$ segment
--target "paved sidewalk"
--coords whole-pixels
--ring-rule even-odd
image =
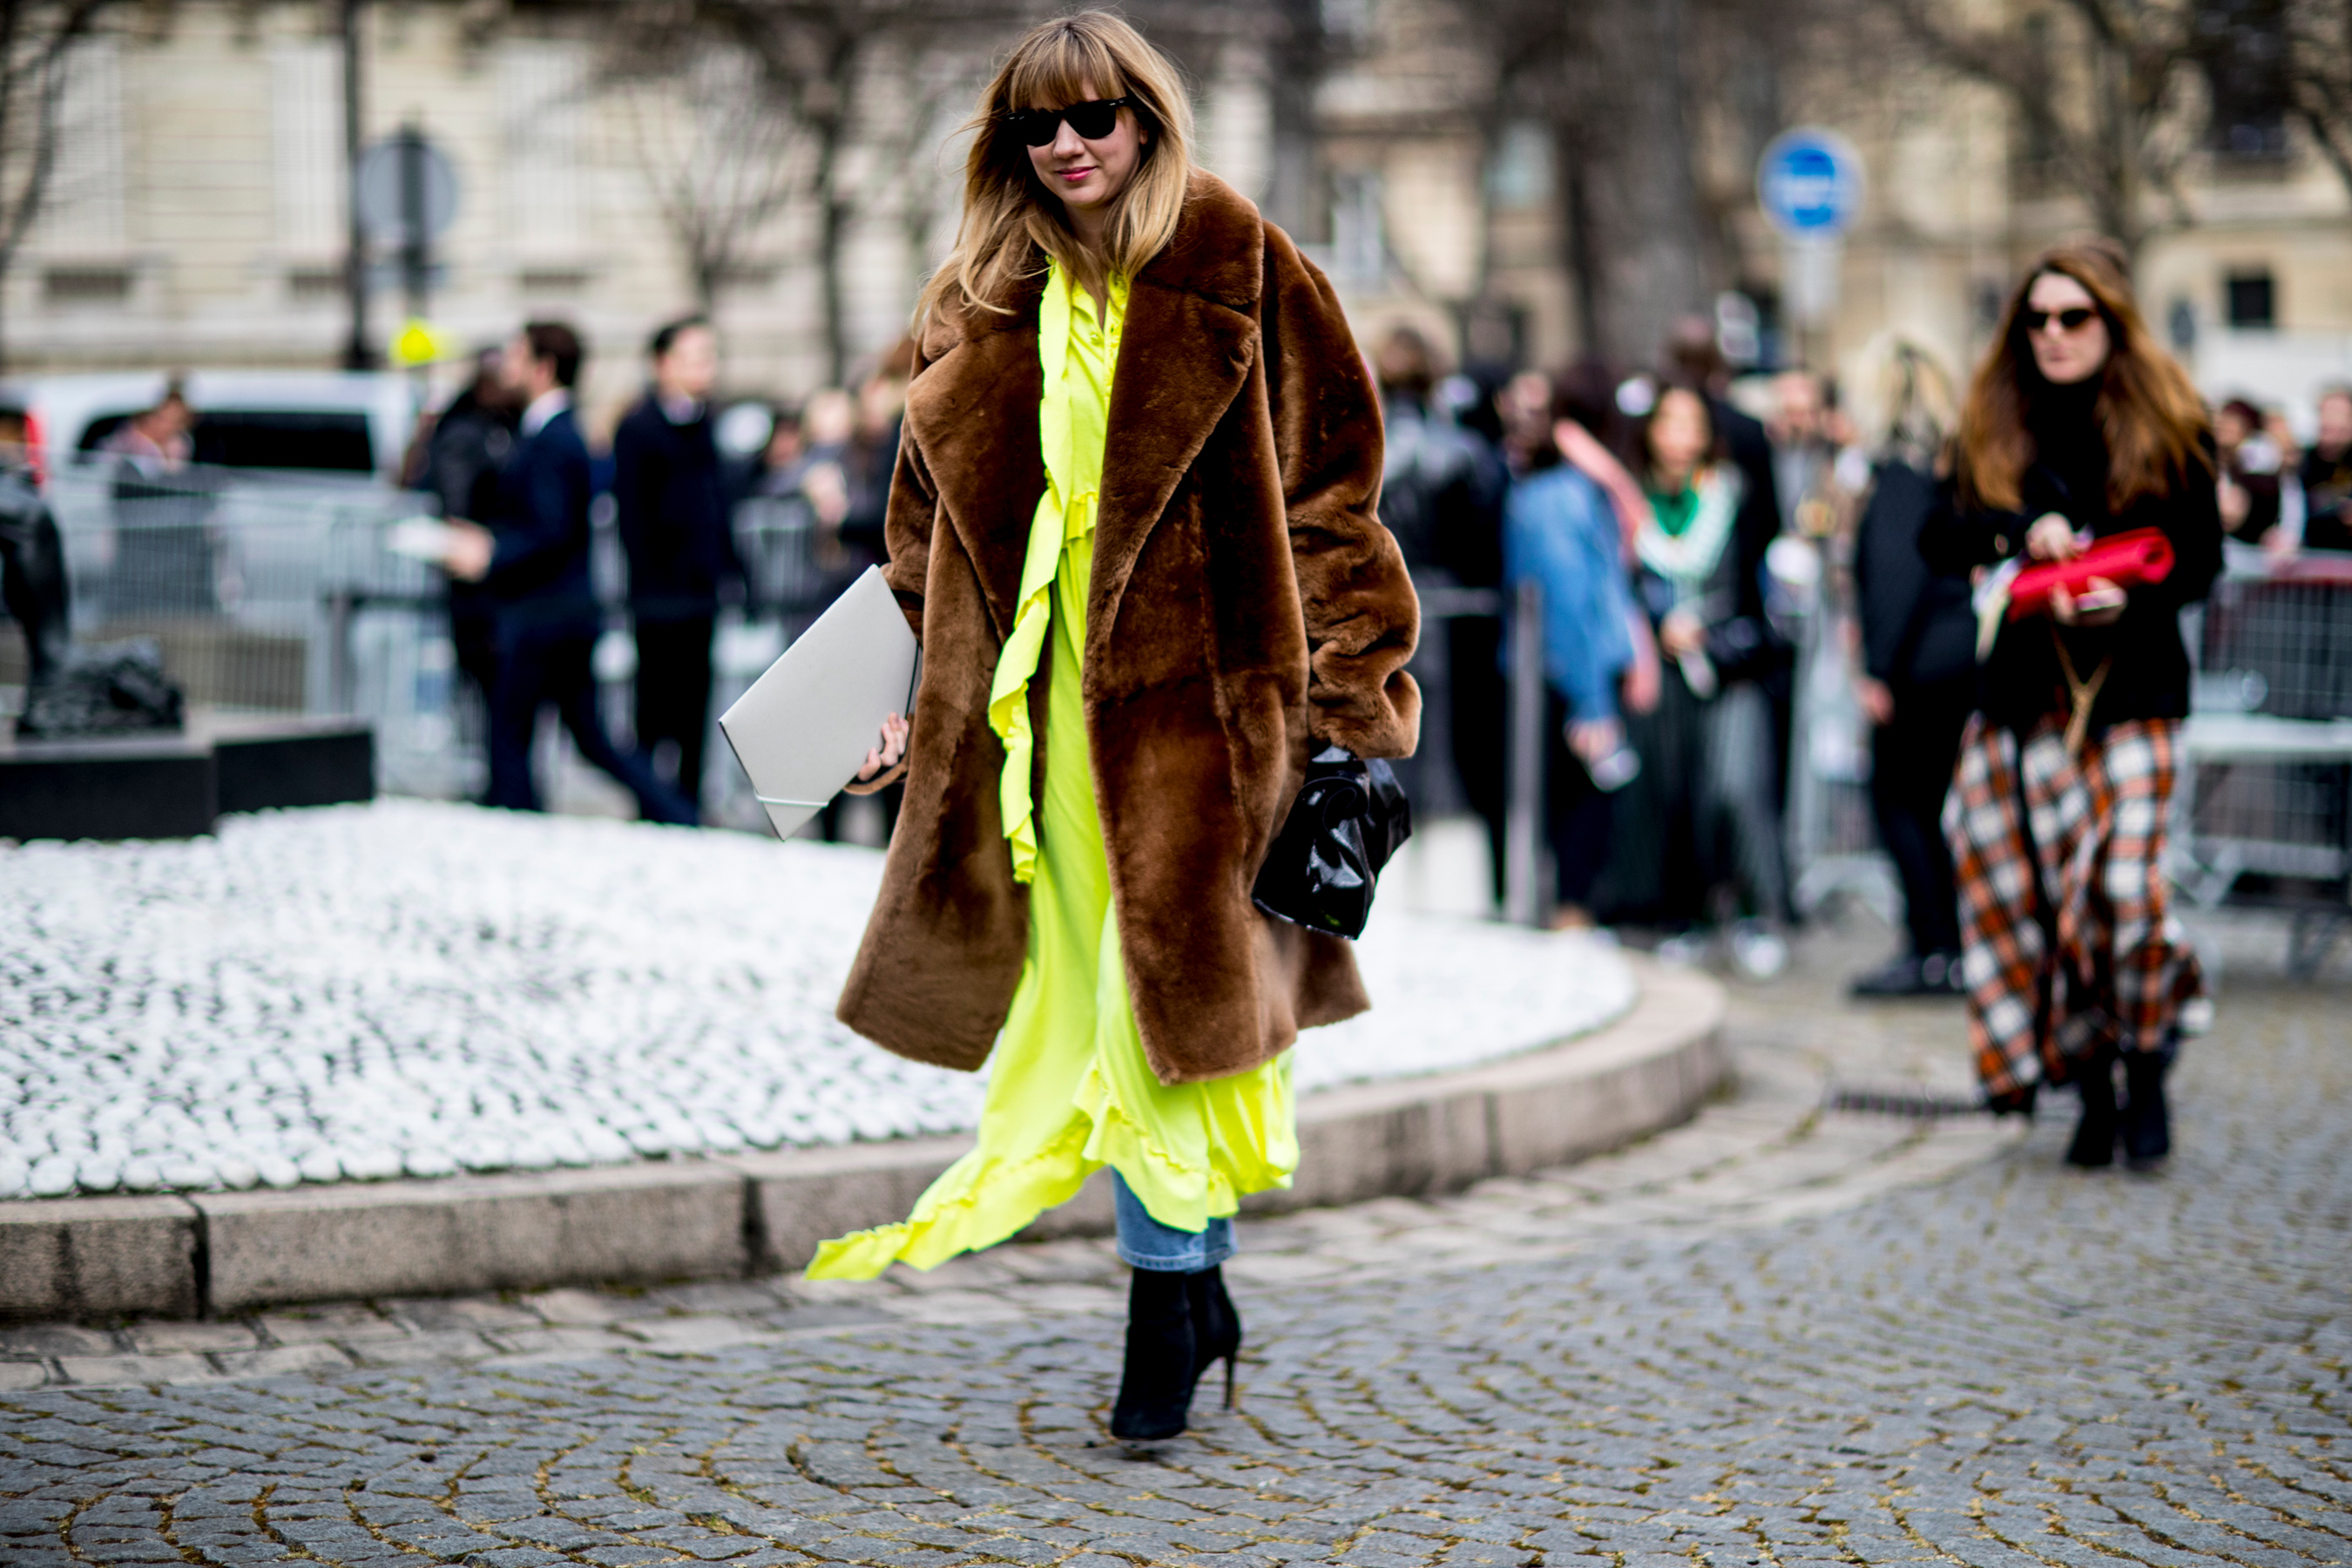
[[[2063,1169],[2064,1105],[2028,1131],[1972,1119],[1929,1124],[1819,1110],[1825,1079],[1958,1088],[1959,1015],[1951,1006],[1848,1007],[1832,982],[1867,955],[1854,941],[1820,940],[1792,981],[1736,999],[1737,1090],[1691,1125],[1612,1157],[1424,1204],[1398,1200],[1249,1224],[1233,1276],[1250,1333],[1240,1411],[1203,1410],[1195,1433],[1139,1458],[1102,1436],[1116,1377],[1120,1273],[1099,1243],[1022,1246],[877,1286],[812,1288],[783,1282],[344,1306],[236,1323],[35,1329],[0,1335],[0,1563],[866,1563],[1495,1564],[1857,1562],[2352,1562],[2352,1436],[2346,1412],[2352,1086],[2340,977],[2309,988],[2233,970],[2218,1032],[2183,1062],[2181,1153],[2156,1178]]]

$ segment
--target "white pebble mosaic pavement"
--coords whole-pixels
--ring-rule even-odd
[[[832,1011],[879,880],[876,851],[404,800],[224,819],[217,837],[184,842],[27,845],[0,852],[0,903],[11,929],[0,944],[0,1197],[251,1186],[560,1166],[956,1132],[976,1125],[983,1081],[890,1057],[835,1021]],[[1443,1071],[1542,1046],[1601,1026],[1633,1005],[1630,969],[1606,942],[1382,909],[1359,948],[1374,1011],[1303,1036],[1294,1063],[1297,1089]]]

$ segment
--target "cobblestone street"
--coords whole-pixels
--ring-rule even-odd
[[[0,1333],[0,1561],[9,1565],[316,1562],[357,1565],[851,1562],[896,1565],[1336,1563],[1388,1565],[1865,1562],[2240,1563],[2352,1563],[2352,1037],[2343,963],[2303,986],[2279,977],[2277,927],[2223,931],[2229,967],[2216,1033],[2189,1048],[2176,1079],[2179,1150],[2161,1175],[2073,1172],[2060,1163],[2073,1106],[2062,1096],[2032,1127],[1822,1110],[1825,1084],[1964,1089],[1960,1016],[1951,1005],[1855,1008],[1836,989],[1876,939],[1811,938],[1790,982],[1735,994],[1731,1030],[1739,1086],[1692,1124],[1611,1157],[1427,1203],[1397,1200],[1247,1224],[1232,1278],[1249,1333],[1235,1412],[1204,1399],[1185,1438],[1132,1453],[1103,1435],[1118,1368],[1119,1272],[1100,1242],[1013,1246],[923,1277],[818,1290],[786,1281],[341,1306],[218,1323],[58,1326]]]

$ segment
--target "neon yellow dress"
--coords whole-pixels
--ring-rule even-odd
[[[1235,1210],[1242,1194],[1288,1184],[1297,1159],[1288,1053],[1249,1071],[1206,1082],[1162,1086],[1146,1062],[1126,985],[1093,781],[1082,689],[1087,601],[1110,394],[1129,291],[1125,279],[1110,279],[1105,321],[1097,322],[1090,299],[1054,268],[1040,306],[1041,434],[1048,482],[1032,523],[1021,581],[1019,607],[992,687],[990,721],[1006,747],[1001,799],[1016,879],[1032,884],[1027,955],[992,1064],[976,1146],[926,1191],[906,1221],[824,1242],[805,1273],[812,1279],[872,1279],[896,1258],[922,1269],[1012,1237],[1040,1213],[1074,1196],[1089,1173],[1111,1164],[1160,1223],[1192,1233]],[[1049,636],[1053,638],[1043,801],[1031,801],[1034,750],[1026,696]]]

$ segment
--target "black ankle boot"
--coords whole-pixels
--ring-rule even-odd
[[[2117,1119],[2113,1076],[2113,1053],[2101,1048],[2078,1064],[2076,1078],[2083,1106],[2082,1116],[2065,1157],[2068,1163],[2082,1167],[2102,1167],[2113,1164],[2117,1131]]]
[[[1198,1370],[1188,1274],[1139,1268],[1132,1270],[1122,1381],[1109,1426],[1113,1436],[1130,1441],[1154,1441],[1183,1433]]]
[[[2134,1169],[2149,1169],[2162,1161],[2169,1152],[2168,1109],[2165,1098],[2164,1079],[2169,1063],[2160,1052],[2136,1050],[2124,1057],[2127,1100],[2118,1121],[2127,1161]]]
[[[1238,1315],[1222,1282],[1220,1268],[1213,1266],[1186,1276],[1195,1347],[1195,1383],[1220,1358],[1225,1363],[1223,1408],[1234,1408],[1236,1359],[1243,1335]]]

